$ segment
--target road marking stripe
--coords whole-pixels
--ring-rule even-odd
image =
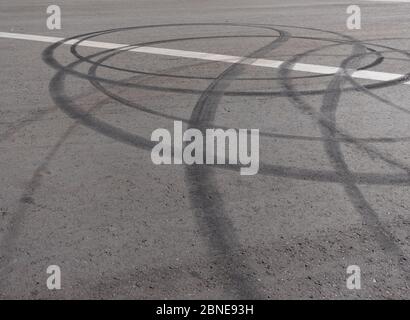
[[[181,50],[144,46],[129,49],[129,45],[94,41],[83,41],[78,46],[106,49],[115,49],[133,52],[178,57],[232,63],[238,63],[248,65],[278,69],[285,61],[262,59],[246,58],[238,56],[234,56]],[[405,75],[400,74],[363,70],[357,71],[348,69],[346,71],[354,78],[378,81],[389,81],[397,79]],[[297,63],[289,67],[290,70],[317,74],[335,74],[343,70],[338,67],[333,67],[320,65]],[[50,43],[55,43],[64,40],[64,38],[24,34],[0,32],[0,38],[4,38],[35,41]],[[79,41],[74,39],[63,42],[63,44],[72,45]],[[410,81],[403,83],[409,85]]]

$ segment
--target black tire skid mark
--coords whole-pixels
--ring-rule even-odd
[[[31,178],[25,187],[23,192],[19,199],[19,205],[8,223],[8,227],[0,242],[0,250],[1,254],[0,261],[0,281],[6,276],[12,271],[12,267],[11,260],[13,255],[12,253],[15,248],[15,244],[20,234],[20,231],[27,212],[33,203],[33,197],[36,191],[41,185],[44,175],[51,162],[67,139],[78,126],[78,120],[68,127],[46,155],[39,166],[35,170]],[[92,112],[102,107],[102,104],[98,104],[92,108],[87,112]],[[0,288],[1,288],[2,283],[0,282]]]
[[[42,120],[46,116],[58,110],[57,106],[54,105],[49,107],[42,109],[30,112],[27,116],[13,124],[10,128],[5,131],[4,133],[0,134],[0,143],[10,138],[20,131],[34,122]],[[75,96],[75,99],[81,99],[92,93],[86,92],[86,93]]]
[[[35,121],[38,121],[45,117],[48,114],[52,112],[57,110],[57,108],[53,107],[52,108],[48,108],[34,111],[35,112],[29,112],[29,115],[13,123],[11,127],[7,129],[4,133],[0,134],[0,143],[8,139],[14,135],[19,131],[30,124],[31,123]]]
[[[59,106],[62,111],[70,117],[74,119],[78,119],[82,124],[115,140],[120,141],[126,144],[144,149],[145,150],[149,150],[155,145],[149,140],[144,138],[130,133],[122,129],[115,127],[84,112],[65,92],[65,79],[68,73],[70,75],[77,74],[73,69],[82,62],[80,61],[76,61],[64,66],[60,65],[55,59],[53,55],[56,48],[64,43],[62,40],[61,42],[54,44],[43,51],[43,61],[58,70],[51,80],[49,86],[50,95],[55,103]]]
[[[407,109],[373,92],[367,88],[365,87],[353,78],[349,76],[347,78],[350,83],[355,86],[363,92],[375,99],[395,109],[408,115],[410,115],[410,110]],[[398,140],[394,139],[396,143]],[[408,139],[409,138],[404,139],[407,141]],[[399,140],[402,141],[404,140]],[[378,141],[373,141],[376,142]]]

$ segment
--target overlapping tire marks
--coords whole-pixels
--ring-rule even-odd
[[[229,26],[241,26],[259,28],[266,28],[266,25],[230,24],[231,23],[211,24],[194,23],[194,24],[159,25],[125,28],[101,31],[72,37],[60,42],[57,47],[64,43],[64,41],[71,40],[77,40],[83,38],[79,42],[99,36],[126,30],[135,30],[147,28],[154,28],[174,26],[199,26],[206,25]],[[94,79],[109,84],[115,84],[119,86],[164,92],[182,93],[191,94],[201,94],[202,90],[193,89],[168,87],[137,84],[97,77]],[[226,38],[248,37],[247,35],[233,36],[227,36],[217,35],[219,36],[181,38],[147,42],[131,45],[127,45],[121,49],[130,49],[140,46],[153,46],[151,45],[191,40]],[[275,96],[279,97],[285,94],[281,91],[274,92],[270,91],[226,91],[222,94],[230,96]],[[292,36],[293,39],[319,40],[334,43],[331,46],[350,44],[348,41],[344,40],[329,38]],[[83,62],[88,62],[92,64],[97,64],[90,58],[85,58],[78,53],[76,49],[77,43],[70,48],[72,53]],[[372,85],[368,87],[376,86],[378,88],[398,84],[406,79],[396,79],[398,80],[387,81],[382,84]],[[311,95],[324,94],[324,89],[316,90],[301,91],[300,93],[306,95]],[[328,77],[331,75],[311,75],[294,77],[294,79],[302,79]],[[105,53],[114,52],[113,56],[126,52],[125,50],[109,49],[96,55],[101,55]],[[368,65],[361,67],[361,71],[381,63],[384,59],[377,59]],[[102,67],[125,72],[127,69],[110,66],[101,63],[98,67]],[[135,73],[139,73],[147,75],[157,75],[157,73],[129,70],[126,72]],[[87,75],[71,70],[72,74],[85,79],[89,78]],[[191,77],[181,76],[167,75],[171,77],[185,78],[189,79]],[[267,80],[262,78],[246,78],[246,80]],[[345,91],[356,90],[356,87],[346,88]],[[260,38],[269,37],[264,35],[256,35],[255,38],[262,37]],[[280,78],[266,78],[269,80],[280,80]],[[308,30],[322,31],[318,29],[305,28]],[[291,28],[300,28],[298,27],[293,27],[287,26]],[[59,64],[52,63],[55,66]],[[208,80],[214,80],[212,77]],[[198,79],[202,79],[200,76]]]
[[[18,206],[11,219],[8,223],[8,228],[4,235],[2,236],[0,244],[0,289],[4,280],[4,279],[12,270],[14,264],[18,262],[17,258],[12,263],[13,251],[15,248],[16,241],[20,233],[21,228],[27,212],[32,205],[34,205],[34,198],[35,192],[41,185],[43,177],[49,166],[49,165],[67,139],[75,130],[79,126],[79,121],[76,121],[70,125],[58,139],[56,143],[52,146],[50,150],[46,155],[41,163],[35,170],[31,178],[25,187],[23,192],[19,200]],[[111,99],[105,98],[101,101],[96,103],[93,107],[89,108],[86,112],[90,114],[102,108]],[[82,98],[93,98],[95,94],[95,90],[92,94],[89,92],[76,96],[76,100],[80,100]],[[55,109],[49,109],[50,111]]]
[[[249,269],[244,261],[240,261],[234,252],[238,252],[240,248],[239,242],[237,241],[231,222],[224,212],[223,205],[223,201],[218,191],[214,188],[208,189],[214,184],[212,174],[207,167],[201,168],[197,166],[187,167],[187,179],[190,183],[191,204],[195,207],[199,206],[203,211],[196,214],[203,236],[207,239],[211,249],[211,254],[216,256],[217,264],[221,275],[226,275],[228,290],[234,290],[234,294],[239,298],[254,298],[259,297],[255,279],[252,279],[252,270],[246,270]],[[218,102],[222,96],[223,89],[228,86],[230,81],[226,81],[226,77],[231,77],[233,80],[245,67],[241,65],[233,65],[214,80],[201,96],[196,106],[193,111],[189,122],[191,126],[198,126],[201,130],[205,130],[206,125],[214,118]],[[280,36],[268,45],[254,52],[251,57],[258,57],[259,55],[272,50],[289,39],[285,32],[279,32]],[[93,66],[92,74],[95,75],[96,68],[103,60],[99,60]],[[217,87],[221,90],[221,94],[217,95],[213,95],[213,90]],[[98,88],[98,81],[93,84]],[[199,184],[194,180],[199,177]],[[107,56],[109,57],[118,53],[114,53]],[[243,267],[238,269],[239,264]]]
[[[327,110],[322,125],[328,132],[321,132],[325,137],[304,137],[265,133],[277,138],[321,140],[330,147],[340,142],[352,143],[361,147],[393,165],[406,169],[399,162],[387,158],[364,144],[366,142],[393,142],[409,138],[355,138],[335,129],[334,114],[337,104],[337,97],[343,92],[361,90],[353,81],[352,87],[342,88],[341,79],[332,81],[328,88],[317,90],[296,91],[292,86],[283,91],[273,92],[230,92],[226,89],[230,81],[248,79],[238,76],[244,66],[233,65],[212,81],[206,91],[193,89],[185,89],[149,86],[123,81],[112,80],[96,76],[97,68],[103,66],[104,58],[93,61],[100,53],[83,58],[76,56],[79,60],[66,66],[61,65],[54,57],[54,51],[64,43],[64,40],[47,48],[43,54],[44,61],[58,71],[50,83],[50,93],[54,100],[64,112],[84,125],[112,138],[145,150],[151,150],[153,144],[149,140],[113,126],[85,112],[65,92],[64,80],[67,75],[78,77],[89,81],[98,89],[109,97],[114,98],[119,95],[111,95],[102,87],[101,83],[126,87],[167,92],[173,92],[193,94],[200,94],[200,98],[187,124],[204,129],[214,120],[217,105],[222,95],[243,96],[289,96],[300,103],[302,96],[323,94],[334,108]],[[187,167],[187,180],[190,184],[194,203],[205,210],[197,216],[203,232],[210,242],[210,248],[216,248],[222,255],[222,263],[227,265],[229,286],[238,297],[255,297],[259,295],[253,283],[232,268],[232,263],[239,262],[229,257],[238,246],[232,227],[232,222],[227,219],[223,207],[223,200],[217,189],[213,189],[214,185],[210,168]],[[297,179],[347,184],[346,175],[349,174],[351,186],[361,184],[409,185],[409,177],[397,174],[353,173],[346,171],[347,165],[340,162],[340,150],[336,149],[332,151],[332,156],[338,159],[337,171],[313,170],[266,164],[261,165],[260,174],[279,176]],[[175,24],[169,25],[134,27],[95,32],[70,38],[74,39],[96,36],[112,32],[125,31],[156,27],[202,25],[223,25],[272,28],[276,26],[229,24]],[[368,90],[396,85],[408,80],[406,76],[393,81],[362,86]],[[332,39],[316,37],[293,37],[296,38],[315,39],[349,45],[355,44],[355,39]],[[288,71],[283,71],[300,56],[283,65],[278,78],[271,78],[285,82],[292,81]],[[91,63],[92,67],[87,75],[73,69],[84,62]],[[372,51],[378,57],[370,64],[359,69],[372,67],[383,62],[383,57]],[[216,166],[231,170],[238,170],[238,166]],[[139,105],[138,111],[151,112],[148,108]],[[127,104],[126,99],[114,99],[123,104]],[[153,76],[167,76],[161,72],[156,72]],[[319,29],[299,28],[323,32],[327,32]],[[262,54],[264,50],[260,49],[254,54]],[[141,44],[162,43],[168,40]],[[140,71],[128,70],[134,74]],[[303,110],[309,114],[312,110]],[[290,25],[281,27],[293,28]],[[340,34],[329,32],[340,37]],[[74,45],[71,53],[75,53]],[[106,50],[103,54],[111,54]],[[158,112],[157,116],[165,116]],[[169,41],[178,41],[177,38]],[[117,53],[113,51],[113,56]]]
[[[188,183],[192,205],[202,232],[210,244],[211,253],[218,261],[217,266],[229,277],[230,287],[235,289],[237,298],[244,299],[259,298],[263,297],[252,274],[253,272],[238,254],[241,246],[238,240],[231,220],[226,213],[222,196],[218,189],[214,174],[210,166],[192,165],[194,166],[186,166],[186,179]],[[218,76],[208,87],[200,97],[191,114],[190,121],[190,128],[197,128],[205,135],[205,130],[213,124],[218,106],[225,90],[230,85],[231,81],[244,72],[246,67],[240,64],[233,64]],[[289,34],[283,31],[272,29],[278,32],[280,36],[269,44],[253,52],[249,58],[260,58],[289,40]],[[215,94],[216,89],[219,93]]]
[[[329,159],[342,178],[342,184],[346,193],[357,212],[361,214],[363,220],[363,224],[371,231],[385,254],[390,257],[395,264],[405,272],[405,277],[408,287],[408,282],[410,278],[409,267],[403,263],[406,259],[404,253],[396,243],[394,236],[386,230],[380,222],[376,213],[364,196],[357,184],[356,178],[349,168],[344,158],[340,141],[332,139],[341,134],[346,135],[341,130],[336,128],[336,113],[340,98],[343,92],[343,85],[349,79],[352,84],[356,83],[345,71],[336,74],[330,82],[328,88],[323,97],[320,113],[318,114],[307,104],[297,92],[296,88],[291,84],[291,79],[287,77],[289,70],[286,66],[293,64],[314,50],[300,54],[285,63],[285,67],[280,70],[283,77],[282,84],[288,94],[295,107],[305,113],[311,113],[319,125],[322,135],[325,139],[323,141],[325,149]],[[341,70],[346,70],[353,64],[353,69],[359,69],[359,65],[360,59],[369,54],[366,50],[366,47],[359,41],[349,37],[352,41],[353,49],[351,56],[344,59],[341,65]],[[367,147],[362,143],[357,142],[353,137],[349,137],[358,148],[363,149],[370,154],[377,156],[390,165],[398,167],[408,173],[410,168],[390,158],[381,154],[376,150]],[[357,86],[359,90],[369,90],[361,86]]]
[[[3,281],[4,279],[12,269],[13,265],[19,260],[15,260],[12,264],[13,251],[23,223],[27,211],[32,204],[33,206],[35,191],[40,187],[44,175],[52,161],[61,147],[66,141],[68,137],[72,134],[81,122],[77,119],[74,123],[70,125],[64,133],[60,137],[47,154],[39,166],[35,170],[31,178],[25,187],[24,191],[20,197],[18,206],[11,219],[8,224],[8,228],[7,230],[1,239],[0,246],[0,281]],[[95,98],[96,100],[101,99],[94,106],[86,110],[86,114],[91,116],[111,100],[109,96],[102,99],[98,97],[99,91],[91,90],[88,91],[75,97],[76,102],[80,101],[84,98],[91,99]],[[131,79],[142,81],[148,76],[143,75],[139,76],[133,76],[124,80],[130,81]],[[171,71],[186,68],[186,66],[181,67],[171,68],[163,71]],[[95,65],[91,65],[89,72],[91,75],[94,71]],[[47,109],[47,113],[54,110],[54,108],[50,109]]]
[[[18,206],[11,219],[8,223],[8,228],[7,230],[1,239],[0,246],[1,257],[0,260],[0,281],[2,282],[7,275],[12,271],[13,263],[11,263],[13,255],[13,251],[15,248],[15,243],[20,233],[21,228],[27,212],[30,206],[34,204],[33,197],[37,188],[41,185],[42,179],[50,163],[56,155],[58,151],[67,139],[78,125],[78,122],[75,122],[66,130],[47,154],[40,165],[35,170],[31,178],[25,187],[23,193],[20,198]],[[101,107],[102,107],[102,104],[97,104],[87,112],[92,112]],[[18,263],[17,259],[13,262]],[[0,289],[2,285],[0,282]]]
[[[117,95],[102,86],[102,82],[113,83],[109,79],[101,78],[96,76],[95,72],[86,76],[74,71],[74,75],[89,79],[98,89],[115,100],[125,105],[139,110],[170,119],[188,122],[188,120],[170,115],[141,106]],[[96,61],[81,55],[77,52],[77,47],[81,42],[103,34],[107,34],[118,31],[118,29],[94,33],[83,38],[71,47],[71,53],[82,61],[92,63],[94,67],[94,71],[101,67],[116,70],[127,71],[127,69],[103,64],[103,62],[119,54],[125,53],[126,51],[109,50],[98,53],[99,55],[114,52]],[[150,86],[121,81],[115,81],[115,85],[157,91],[168,91],[200,94],[200,90],[181,89]],[[223,36],[219,35],[206,37],[169,39],[127,46],[129,48],[145,45],[152,45],[180,41],[184,41],[197,39],[229,38],[233,36]],[[405,141],[410,140],[410,137],[391,138],[385,137],[380,138],[355,138],[355,141],[387,143]],[[322,140],[322,137],[317,137],[295,136],[283,134],[278,134],[266,132],[261,132],[261,136],[274,137],[288,139],[311,140]],[[306,39],[311,39],[335,42],[336,44],[327,45],[315,50],[316,51],[334,46],[347,45],[351,44],[347,40],[312,37],[304,37],[300,36],[291,38]],[[283,91],[275,92],[232,92],[226,91],[222,94],[235,96],[240,95],[282,96],[286,94]],[[361,87],[368,89],[388,87],[405,81],[409,78],[405,76],[402,78],[390,81],[363,86]],[[137,71],[135,70],[128,70],[128,72],[146,75],[159,76],[157,75],[181,78],[194,79],[210,79],[214,80],[214,78],[181,76],[169,74]],[[381,63],[384,59],[378,52],[370,48],[366,48],[377,56],[377,59],[369,64],[358,68],[358,70],[365,70]],[[307,91],[298,91],[302,95],[314,95],[323,94],[326,90],[311,90]],[[328,77],[331,75],[314,75],[310,76],[291,77],[294,79],[304,79],[314,77]],[[248,80],[280,80],[280,78],[245,78]],[[350,138],[336,137],[337,140],[348,143],[353,143]],[[404,51],[385,46],[377,45],[377,46],[390,49],[404,54]],[[343,89],[346,91],[357,91],[357,84],[352,87]],[[322,31],[319,29],[306,28],[309,30]],[[82,36],[70,38],[71,39],[77,39]],[[248,37],[245,35],[233,37]],[[244,78],[237,78],[240,80],[246,79]],[[264,35],[259,37],[269,37]],[[220,128],[225,129],[222,125]]]
[[[289,97],[291,97],[294,104],[303,113],[311,116],[322,125],[333,129],[334,122],[324,114],[316,112],[313,108],[303,101],[302,97],[303,95],[292,86],[290,77],[286,78],[290,71],[292,65],[296,63],[305,56],[319,50],[320,49],[313,49],[301,54],[299,54],[284,63],[279,72],[282,76],[282,83],[284,90]],[[410,168],[406,165],[402,164],[397,160],[395,160],[388,156],[384,155],[378,151],[364,143],[367,140],[361,140],[354,137],[344,130],[334,127],[337,132],[337,136],[343,137],[341,140],[336,138],[336,135],[332,137],[324,137],[324,140],[332,141],[347,142],[351,143],[368,153],[372,157],[376,156],[390,165],[395,166],[407,172],[410,171]],[[407,81],[407,76],[402,76],[399,81]],[[346,63],[352,59],[358,57],[354,56],[346,59]],[[328,91],[324,91],[324,94],[329,93],[332,88]],[[360,91],[360,86],[354,89]],[[366,142],[379,142],[376,140]],[[338,93],[336,89],[334,93]],[[395,138],[393,141],[397,141]]]
[[[370,230],[377,240],[382,249],[398,266],[406,271],[406,279],[409,280],[409,269],[404,263],[405,256],[403,252],[397,244],[393,235],[382,226],[377,214],[367,200],[358,186],[354,182],[353,176],[346,162],[339,142],[331,142],[327,139],[324,143],[325,149],[331,162],[337,171],[341,173],[345,178],[344,189],[354,207],[361,215],[365,226]],[[335,124],[336,122],[336,112],[346,78],[344,74],[337,74],[329,85],[329,92],[324,95],[321,109],[321,113],[327,117]],[[330,128],[326,126],[319,126],[324,137],[333,137],[337,134],[335,128]],[[351,63],[355,61],[351,59],[345,59],[341,66],[344,70]],[[352,57],[360,60],[363,55],[359,53],[353,53]],[[358,48],[365,52],[364,47],[359,44],[355,44],[354,49]]]
[[[77,51],[77,47],[83,42],[96,36],[94,34],[83,38],[73,45],[70,50],[74,56],[84,62],[88,62],[92,64],[92,72],[88,73],[89,80],[95,87],[106,95],[126,106],[148,113],[172,120],[178,120],[190,124],[188,119],[173,116],[135,103],[116,94],[103,86],[101,82],[105,82],[104,80],[96,76],[96,70],[101,67],[119,71],[123,71],[133,73],[149,76],[174,77],[188,79],[200,79],[215,80],[215,78],[205,77],[197,77],[150,72],[145,72],[116,67],[104,64],[105,61],[114,57],[120,54],[123,54],[127,51],[107,50],[99,53],[100,55],[109,54],[102,57],[96,61],[83,56]],[[310,140],[323,140],[323,137],[316,137],[296,136],[266,132],[260,132],[261,136],[287,139]],[[170,39],[152,42],[144,43],[144,45],[162,44],[171,42],[204,39],[212,39],[231,38],[236,36],[220,36],[213,36],[192,38],[184,38]],[[405,137],[401,138],[355,138],[355,141],[389,143],[410,140],[410,137]],[[117,86],[122,86],[140,88],[151,90],[161,90],[161,87],[145,86],[122,81],[117,81]],[[367,48],[374,53],[377,57],[375,61],[357,69],[365,70],[381,63],[384,59],[377,51]],[[280,80],[280,78],[244,78],[238,77],[233,80]],[[329,77],[329,75],[313,75],[309,76],[292,77],[292,79],[304,79],[316,77]],[[348,143],[352,143],[352,139],[340,137],[330,138],[330,139]],[[346,44],[346,41],[336,41],[337,43],[322,47],[320,49]],[[308,94],[315,94],[324,93],[324,89],[319,92],[305,92]],[[204,65],[212,63],[211,61],[196,65]],[[355,81],[355,86],[350,90],[357,90],[357,86]],[[244,35],[235,37],[244,38],[248,37]],[[131,45],[129,48],[142,45]],[[227,129],[226,127],[218,126],[218,128]],[[104,32],[98,35],[110,33],[111,32]],[[269,36],[255,36],[264,38]],[[221,94],[221,92],[213,92],[216,94]],[[365,86],[362,87],[370,92]],[[227,91],[222,93],[226,95]],[[308,38],[306,37],[297,37],[300,38]],[[393,83],[396,84],[396,79]]]

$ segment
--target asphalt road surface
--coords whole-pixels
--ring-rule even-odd
[[[347,28],[349,1],[293,0],[235,0],[53,1],[61,7],[62,30],[47,29],[49,1],[0,0],[0,298],[55,299],[393,299],[410,298],[410,79],[406,74],[410,72],[410,2],[354,1],[361,8],[361,29]],[[160,127],[172,130],[174,121],[183,121],[184,127],[260,129],[260,168],[257,176],[240,175],[235,165],[153,165],[151,133]],[[49,290],[46,285],[49,265],[59,265],[61,272],[61,290]],[[348,266],[360,266],[361,289],[347,289]]]

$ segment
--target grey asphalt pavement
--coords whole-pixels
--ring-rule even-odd
[[[410,84],[406,84],[410,67],[410,3],[355,1],[361,10],[361,29],[349,30],[346,24],[350,1],[302,0],[204,0],[127,0],[53,1],[62,11],[62,30],[49,30],[46,25],[48,0],[0,0],[0,32],[136,45],[147,44],[151,47],[284,61],[278,68],[147,53],[140,53],[0,37],[0,299],[410,299]],[[243,176],[232,166],[154,165],[151,159],[151,133],[158,128],[172,129],[178,119],[186,126],[260,129],[260,169],[257,175]],[[361,268],[361,290],[347,289],[347,268],[353,264]],[[48,290],[46,283],[50,264],[61,268],[61,290]],[[368,71],[368,77],[356,78],[347,73],[323,74],[322,66]],[[379,74],[400,74],[404,77],[388,81],[375,81],[372,72]],[[296,63],[309,64],[313,72],[291,70]]]

